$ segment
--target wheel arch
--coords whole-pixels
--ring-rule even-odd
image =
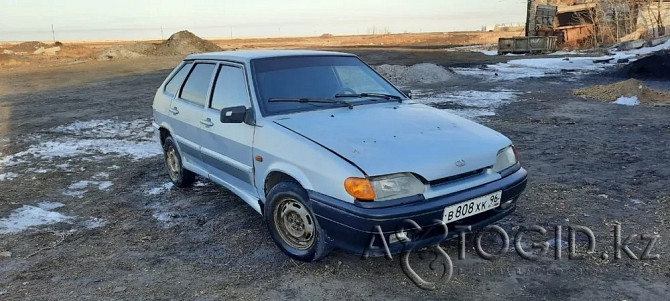
[[[277,163],[279,164],[275,164],[268,169],[266,174],[263,179],[262,194],[264,200],[267,195],[269,190],[277,184],[283,181],[293,181],[299,184],[302,188],[306,190],[310,190],[313,188],[311,183],[307,176],[303,173],[297,168],[287,164]]]

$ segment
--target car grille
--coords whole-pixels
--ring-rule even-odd
[[[438,179],[428,182],[432,186],[437,186],[460,180],[470,177],[478,175],[485,171],[486,168],[482,168],[480,169],[479,169],[464,173],[456,175]]]

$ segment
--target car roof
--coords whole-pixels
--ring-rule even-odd
[[[304,56],[356,56],[348,53],[326,51],[304,50],[232,50],[234,51],[211,52],[207,53],[193,54],[186,57],[185,60],[227,60],[248,62],[254,59],[277,57]]]

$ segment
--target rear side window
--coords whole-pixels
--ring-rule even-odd
[[[188,72],[190,65],[191,64],[184,64],[180,69],[168,82],[165,87],[165,91],[170,94],[172,95],[176,95],[182,83]]]
[[[243,68],[238,67],[222,65],[217,76],[214,88],[212,99],[211,108],[216,110],[220,110],[224,108],[238,106],[243,106],[248,107],[250,103],[248,91]]]
[[[204,106],[206,102],[206,98],[212,76],[214,72],[215,66],[214,64],[207,64],[201,63],[194,66],[183,87],[180,96],[182,99],[196,103]]]

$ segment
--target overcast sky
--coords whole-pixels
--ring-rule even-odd
[[[196,0],[192,1],[180,0],[19,0],[0,0],[0,40],[8,41],[31,40],[51,40],[51,24],[54,25],[57,40],[160,39],[163,26],[165,39],[175,31],[187,29],[203,37],[231,37],[252,37],[307,36],[325,34],[363,34],[371,32],[373,28],[386,29],[393,33],[470,30],[479,30],[482,26],[500,23],[523,23],[525,19],[526,0]]]

